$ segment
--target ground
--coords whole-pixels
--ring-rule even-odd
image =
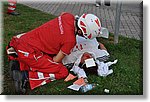
[[[99,38],[98,40],[104,44],[108,50],[110,54],[110,61],[113,61],[114,59],[118,59],[118,63],[115,65],[110,66],[114,69],[114,73],[106,77],[99,77],[95,75],[90,75],[88,81],[89,79],[89,83],[96,83],[100,85],[98,86],[92,90],[86,93],[77,92],[66,88],[73,83],[76,79],[69,82],[64,82],[62,78],[62,80],[55,81],[48,84],[32,90],[31,91],[29,86],[26,94],[31,95],[62,95],[73,95],[71,94],[78,95],[82,94],[99,95],[105,95],[104,90],[105,88],[110,90],[110,95],[142,95],[143,93],[143,53],[142,51],[143,45],[142,41],[134,39],[124,38],[126,37],[119,36],[119,43],[115,45],[113,42],[113,35],[111,32],[110,35],[109,39],[105,39]],[[3,22],[4,26],[3,27],[3,49],[4,69],[4,74],[3,93],[1,94],[15,94],[15,92],[13,86],[12,80],[9,73],[8,61],[5,49],[12,36],[22,32],[27,32],[56,17],[57,16],[50,15],[34,9],[32,9],[26,6],[21,5],[17,5],[17,11],[21,13],[22,14],[18,16],[14,16],[8,15],[6,13],[7,5],[5,4],[2,6],[4,7],[3,12],[4,13]]]

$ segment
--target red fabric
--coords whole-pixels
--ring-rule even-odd
[[[20,63],[20,69],[29,71],[29,78],[33,77],[37,78],[36,73],[36,72],[40,72],[47,75],[50,74],[54,74],[56,80],[64,78],[68,75],[68,71],[67,68],[60,63],[53,62],[52,58],[48,55],[51,54],[57,54],[60,50],[66,54],[69,54],[71,50],[74,46],[76,42],[75,41],[75,36],[74,31],[75,33],[74,22],[74,16],[68,13],[65,13],[63,14],[57,18],[52,20],[33,30],[23,35],[19,38],[13,37],[11,41],[10,42],[10,46],[14,47],[18,55],[18,58],[17,58]],[[42,79],[40,80],[29,80],[31,88],[32,89],[42,85],[43,81],[44,81],[47,83],[51,81],[52,80],[45,79],[47,80]]]
[[[26,64],[20,61],[19,62],[20,66],[20,70],[23,71],[25,70],[29,71],[30,69],[30,67]]]
[[[19,61],[26,64],[31,68],[33,68],[29,70],[35,71],[45,72],[54,73],[59,72],[60,68],[64,67],[63,64],[59,63],[57,63],[53,62],[52,58],[46,54],[43,54],[37,51],[37,52],[30,53],[29,51],[22,47],[23,46],[18,45],[18,50],[23,51],[29,53],[29,54],[27,57],[25,54],[18,51],[17,52],[19,57]],[[26,69],[24,70],[28,70],[29,69]],[[40,58],[37,57],[42,57]]]
[[[45,82],[46,85],[48,83],[52,81],[49,79],[32,80],[30,80],[30,78],[37,79],[38,79],[37,72],[41,72],[43,73],[45,77],[49,77],[49,74],[54,74],[56,80],[62,79],[66,77],[68,75],[68,71],[66,67],[59,63],[60,64],[54,63],[53,63],[52,58],[47,55],[44,55],[40,58],[36,60],[34,57],[34,55],[37,57],[41,56],[40,55],[36,56],[37,55],[33,53],[29,54],[29,56],[28,57],[23,54],[19,52],[17,52],[19,57],[20,58],[16,58],[19,60],[20,64],[20,70],[25,70],[29,71],[29,78],[30,88],[33,89],[42,85],[45,85],[41,83]],[[25,49],[23,48],[21,49],[19,46],[20,50]],[[14,58],[15,59],[10,59],[12,60],[16,59]],[[52,62],[48,61],[51,60]],[[24,51],[26,50],[22,50]]]
[[[39,79],[38,72],[29,71],[29,81],[31,89],[33,89],[42,85],[44,85],[52,81],[54,81],[49,78],[50,76],[48,75],[52,73],[43,73],[43,75],[45,79]],[[58,80],[64,78],[68,75],[68,72],[66,68],[61,68],[58,73],[55,73],[54,75],[56,80]]]
[[[52,58],[46,54],[42,52],[37,49],[33,48],[29,45],[25,43],[20,43],[19,39],[15,37],[14,36],[10,43],[10,47],[11,46],[15,47],[16,53],[17,51],[18,57],[17,59],[20,63],[20,70],[25,70],[29,71],[29,78],[37,78],[36,75],[37,72],[42,72],[44,75],[53,74],[55,75],[55,78],[56,80],[64,78],[68,75],[68,71],[67,68],[60,63],[53,62]],[[46,80],[40,79],[42,80],[29,80],[31,89],[33,89],[42,85],[43,81],[45,81],[47,83],[52,81],[47,79]]]
[[[15,11],[16,7],[16,5],[17,1],[15,0],[8,0],[8,8],[7,13],[10,13]]]
[[[32,90],[40,86],[43,86],[40,84],[44,81],[46,81],[46,84],[52,81],[48,80],[30,80],[30,87]]]
[[[20,41],[25,42],[34,47],[48,54],[56,54],[61,50],[66,54],[70,54],[71,49],[75,46],[76,41],[74,31],[75,33],[74,21],[74,17],[73,15],[68,13],[65,13],[63,14],[57,18],[54,19],[33,30],[29,32],[27,32],[24,36],[20,38]]]
[[[16,4],[17,2],[17,0],[8,0],[8,3],[12,3]]]
[[[29,45],[25,43],[19,43],[19,39],[15,37],[14,36],[10,42],[10,46],[14,47],[18,55],[18,58],[13,58],[10,56],[9,56],[11,59],[12,60],[16,59],[19,60],[21,68],[20,66],[21,71],[22,70],[28,70],[37,71],[45,73],[59,73],[59,72],[61,69],[62,68],[66,69],[65,73],[64,74],[65,77],[67,73],[68,75],[68,73],[67,69],[62,65],[64,64],[60,63],[53,62],[53,60],[49,55],[44,53],[37,49],[33,48]],[[24,54],[26,53],[30,53],[28,55]]]
[[[45,79],[41,79],[41,81],[38,77],[38,76],[37,72],[34,72],[30,71],[29,74],[29,78],[30,86],[32,90],[35,88],[39,87],[40,86],[48,83],[52,81],[51,80]],[[45,77],[49,75],[48,74],[44,74]],[[34,80],[31,79],[36,79]],[[39,79],[39,80],[38,81],[38,79]]]

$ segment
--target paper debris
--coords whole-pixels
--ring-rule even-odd
[[[109,90],[108,89],[104,89],[104,90],[105,93],[109,93]]]
[[[88,58],[90,59],[86,59],[85,62],[87,68],[91,67],[96,66],[95,62],[93,58]]]
[[[73,85],[68,86],[67,88],[77,91],[79,91],[80,87],[86,84],[83,78],[80,78],[74,82]]]
[[[79,90],[81,86],[81,85],[74,84],[67,87],[68,88],[76,91],[80,91]]]

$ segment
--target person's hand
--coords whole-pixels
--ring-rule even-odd
[[[102,50],[106,50],[107,52],[107,50],[103,44],[99,42],[100,48]]]
[[[61,50],[60,50],[58,54],[57,55],[53,57],[53,61],[59,63],[61,63],[63,58],[66,56],[63,54]]]
[[[88,84],[88,82],[87,78],[83,78],[85,83]]]

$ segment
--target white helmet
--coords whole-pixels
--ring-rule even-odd
[[[88,39],[92,39],[97,37],[101,37],[100,36],[107,38],[108,38],[108,31],[107,33],[105,32],[106,33],[105,36],[102,36],[104,34],[101,33],[105,31],[101,31],[101,23],[98,17],[92,14],[83,14],[79,19],[77,24],[78,26],[82,31],[84,37]]]

